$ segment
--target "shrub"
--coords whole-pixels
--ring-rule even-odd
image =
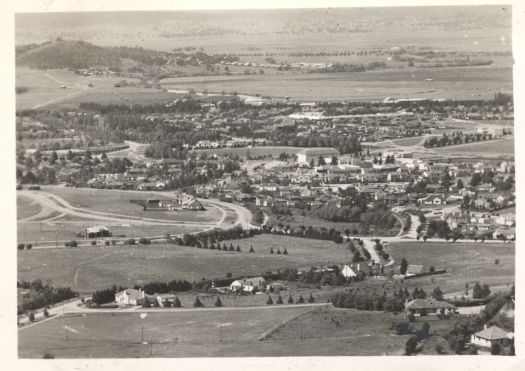
[[[143,237],[139,239],[138,243],[142,245],[147,245],[151,244],[151,241],[148,239]]]
[[[70,240],[70,247],[77,247],[78,245],[77,241],[76,240],[72,240],[71,242]]]
[[[310,292],[310,297],[308,298],[308,302],[310,303],[314,303],[315,301],[315,299],[311,293]]]
[[[501,348],[499,344],[497,343],[493,343],[490,350],[492,356],[493,355],[499,355],[501,352]]]
[[[92,242],[91,240],[91,245],[94,246],[98,243],[97,242],[93,240]]]
[[[111,245],[114,245],[112,246],[116,245],[117,240],[116,242],[116,240],[111,240]]]
[[[278,247],[277,254],[281,255],[281,252],[279,248]]]
[[[467,351],[467,354],[472,355],[476,355],[478,354],[478,350],[476,346],[474,344],[470,344]]]
[[[173,305],[173,307],[181,307],[181,303],[178,297],[175,297]]]
[[[436,344],[435,346],[435,350],[437,354],[441,354],[440,355],[444,353],[444,350],[442,345],[440,344]]]
[[[111,241],[108,240],[104,241],[104,245],[107,246],[111,245],[110,244],[110,242]]]
[[[278,298],[276,302],[276,304],[283,304],[283,301],[281,296],[280,295],[279,293]]]
[[[46,352],[45,354],[44,352],[43,359],[54,359],[55,357],[52,353],[48,352]]]
[[[46,307],[43,312],[44,317],[47,317],[45,318],[49,317],[49,313]]]
[[[28,243],[27,245],[26,243],[26,249],[28,250],[32,249],[32,244]]]
[[[270,254],[274,254],[274,251],[272,247],[269,252]]]
[[[285,247],[282,254],[284,255],[287,255],[288,253],[286,248]]]
[[[255,252],[252,245],[251,244],[249,251],[249,253],[255,253]]]
[[[203,307],[203,305],[197,296],[193,305],[193,307]]]
[[[266,302],[267,305],[271,305],[273,304],[273,300],[272,300],[271,296],[268,296],[268,300]]]
[[[291,295],[289,295],[288,302],[288,304],[293,304],[294,302],[294,301]]]
[[[127,242],[128,245],[135,245],[136,243],[135,239],[131,238],[132,239],[128,239]]]
[[[216,299],[214,306],[215,304],[215,307],[222,307],[222,300],[221,302],[220,297],[217,297],[217,301]]]
[[[236,252],[241,252],[241,250],[239,246],[240,245],[237,245],[236,250]]]
[[[31,311],[30,313],[29,311],[28,318],[30,322],[34,322],[35,320],[35,316],[33,312]]]
[[[21,243],[20,242],[17,246],[18,251],[19,250],[23,250],[25,246],[25,244]]]
[[[405,345],[405,355],[411,355],[415,352],[417,345],[417,340],[416,336],[411,336],[407,341]]]
[[[300,304],[304,303],[304,299],[301,294],[299,298],[297,301],[298,304]]]

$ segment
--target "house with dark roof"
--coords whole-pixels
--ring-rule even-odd
[[[488,328],[485,324],[484,329],[476,333],[471,336],[471,343],[477,346],[488,348],[491,348],[493,344],[497,343],[500,344],[502,343],[504,339],[508,339],[513,337],[513,333],[508,333],[502,329],[496,326],[492,326]]]
[[[445,314],[450,314],[451,312],[455,312],[456,308],[455,306],[447,302],[443,301],[439,301],[432,298],[427,298],[423,299],[415,299],[406,303],[405,308],[406,315],[412,314],[415,316],[422,316],[438,314],[438,313]]]

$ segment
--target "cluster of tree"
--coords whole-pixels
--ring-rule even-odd
[[[336,135],[324,136],[316,135],[298,136],[295,132],[290,134],[280,133],[271,136],[270,141],[275,145],[298,147],[332,147],[337,149],[342,154],[361,153],[362,148],[357,136],[346,136]]]
[[[119,286],[113,285],[112,287],[95,291],[92,295],[91,301],[95,304],[100,305],[108,303],[115,301],[115,295],[116,293],[124,290],[125,288],[121,286]]]
[[[129,115],[133,114],[137,115],[151,113],[195,113],[202,112],[203,108],[200,103],[200,102],[190,97],[183,99],[177,100],[171,104],[157,103],[138,105],[114,104],[105,104],[89,102],[80,103],[79,108],[83,110],[98,112],[104,115],[109,114]]]
[[[386,62],[382,62],[374,61],[376,62],[371,62],[367,64],[360,64],[340,63],[336,63],[332,64],[332,66],[319,69],[311,70],[320,73],[338,73],[359,72],[363,72],[369,70],[382,69],[387,67]]]
[[[142,285],[142,289],[143,289],[146,294],[150,295],[157,294],[161,294],[173,292],[183,292],[188,291],[192,289],[192,284],[185,280],[174,280],[176,279],[167,282],[157,281],[149,282]],[[136,285],[135,289],[141,288],[140,286]]]
[[[481,286],[479,282],[476,282],[473,288],[472,294],[472,298],[475,299],[481,299],[486,297],[490,295],[491,293],[488,283],[487,285],[486,283],[482,285]]]
[[[18,304],[17,310],[19,314],[23,313],[28,310],[32,310],[44,307],[75,297],[77,295],[68,287],[54,287],[44,283],[39,279],[32,281],[17,281],[17,288],[22,288],[30,291],[23,295],[21,300]]]
[[[315,228],[311,226],[307,227],[303,226],[293,229],[288,226],[277,225],[278,229],[271,225],[266,224],[262,229],[262,232],[267,233],[283,235],[282,234],[303,238],[322,240],[330,240],[336,243],[343,243],[343,238],[341,232],[336,230],[332,228],[328,230],[324,227]]]
[[[249,204],[248,207],[250,210],[252,214],[252,223],[259,226],[263,224],[264,220],[265,219],[264,214],[261,209],[253,204]]]
[[[330,302],[336,307],[343,308],[351,308],[363,310],[369,310],[380,311],[385,310],[395,312],[401,312],[404,308],[404,301],[402,297],[393,295],[388,296],[385,291],[381,293],[374,291],[375,292],[360,290],[352,290],[345,292],[340,292],[333,295]]]
[[[275,301],[276,304],[283,304],[283,300],[280,294],[278,294],[277,298]],[[270,295],[268,295],[268,298],[266,302],[267,305],[271,305],[274,304],[274,301]],[[301,304],[305,303],[305,299],[300,295],[296,302],[297,304]],[[313,296],[311,292],[310,295],[307,300],[308,303],[313,303],[315,302],[315,298]],[[288,304],[292,304],[294,303],[294,299],[290,294],[287,301]]]
[[[190,246],[199,248],[220,249],[220,242],[226,240],[234,240],[252,237],[263,232],[259,229],[254,229],[244,230],[241,226],[236,226],[229,229],[215,229],[210,231],[202,232],[195,234],[184,234],[182,238],[179,237],[175,239],[175,243],[185,246]],[[225,245],[223,243],[223,250]]]
[[[433,136],[425,140],[424,147],[430,148],[437,147],[443,147],[453,145],[462,144],[466,144],[476,142],[484,141],[493,139],[492,134],[485,134],[479,133],[465,134],[459,131],[448,134],[443,134],[442,137]]]

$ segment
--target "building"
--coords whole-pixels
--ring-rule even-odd
[[[439,313],[444,314],[449,314],[456,311],[456,307],[449,303],[444,301],[440,301],[430,298],[423,299],[415,299],[405,304],[405,309],[406,315],[412,314],[415,316],[419,316],[434,315]]]
[[[309,164],[313,159],[316,165],[320,157],[324,159],[326,163],[331,163],[332,157],[340,157],[340,152],[333,148],[306,148],[297,152],[297,163],[302,163]]]
[[[253,292],[257,288],[265,286],[266,280],[262,277],[252,277],[248,278],[244,278],[241,280],[237,280],[233,281],[230,285],[230,290],[233,292],[238,292],[242,291],[247,292]]]
[[[128,289],[115,293],[115,302],[120,305],[142,305],[144,301],[145,296],[145,292],[140,289],[136,290],[137,289]]]
[[[496,326],[492,326],[488,328],[485,324],[484,330],[480,331],[476,333],[471,336],[471,343],[477,346],[482,347],[491,348],[493,344],[497,343],[501,345],[504,339],[508,339],[512,337],[512,334],[507,332],[500,328]]]
[[[410,264],[412,265],[408,265],[407,270],[405,274],[406,277],[420,274],[424,273],[424,270],[423,265],[414,265]]]
[[[87,238],[108,237],[112,236],[110,231],[107,227],[103,226],[93,226],[91,227],[87,227],[86,230],[86,234]]]

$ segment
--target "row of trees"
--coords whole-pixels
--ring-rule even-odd
[[[22,299],[18,304],[18,315],[28,310],[32,310],[44,307],[75,297],[77,295],[68,287],[54,287],[44,283],[39,279],[32,281],[17,281],[17,288],[22,288],[30,291],[24,294]]]
[[[475,134],[465,134],[462,132],[454,132],[450,134],[443,134],[442,137],[438,137],[434,136],[426,139],[423,145],[428,148],[437,147],[443,147],[453,145],[462,144],[466,144],[476,142],[484,141],[493,139],[493,134],[483,134],[479,133]]]
[[[209,231],[202,232],[194,234],[184,234],[182,238],[178,237],[173,241],[179,245],[203,248],[220,247],[220,242],[226,240],[232,240],[248,238],[263,233],[260,229],[253,228],[246,230],[239,226],[228,229],[216,229]],[[214,246],[217,242],[218,246]]]

